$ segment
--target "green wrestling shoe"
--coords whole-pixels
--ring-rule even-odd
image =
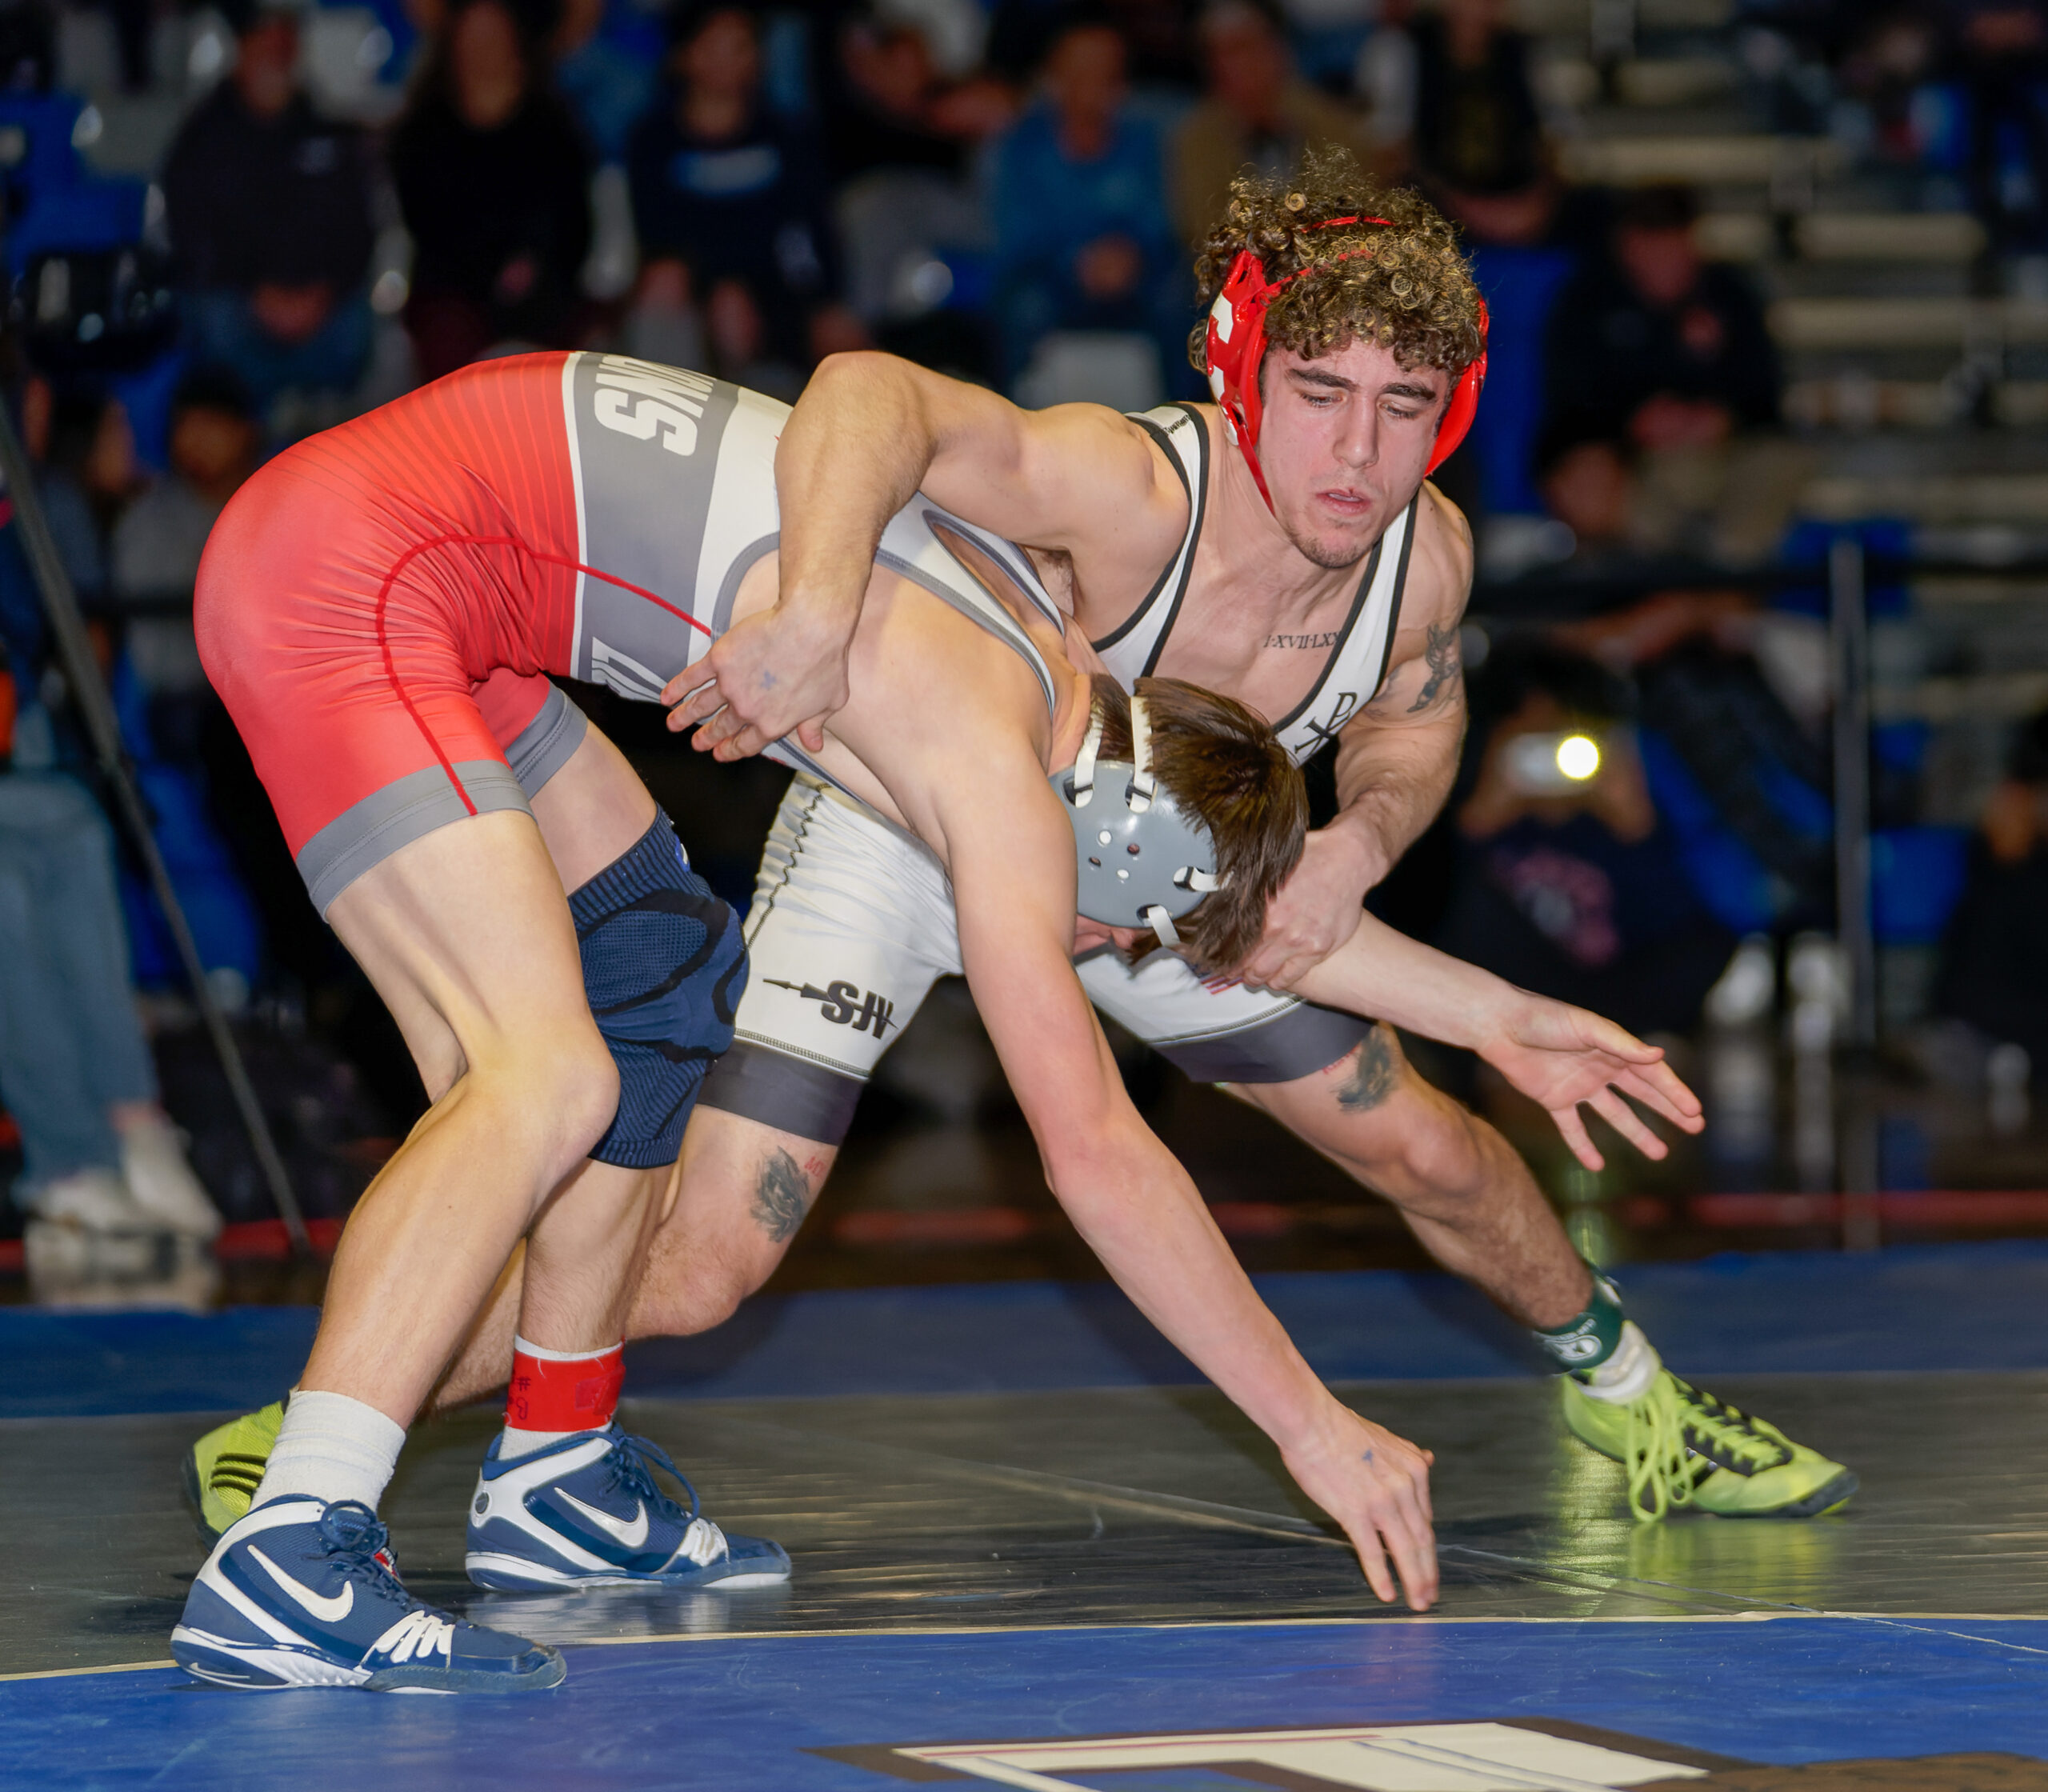
[[[281,1400],[231,1421],[202,1437],[187,1450],[182,1463],[182,1483],[202,1534],[210,1545],[249,1511],[253,1495],[263,1476],[283,1418],[284,1404]]]
[[[1657,1364],[1642,1392],[1626,1402],[1602,1398],[1570,1374],[1562,1381],[1565,1421],[1574,1436],[1626,1467],[1630,1514],[1641,1523],[1656,1523],[1671,1510],[1688,1506],[1726,1517],[1810,1518],[1834,1510],[1847,1502],[1859,1485],[1854,1472],[1789,1438],[1776,1427],[1694,1387],[1658,1364],[1646,1342],[1646,1364]]]

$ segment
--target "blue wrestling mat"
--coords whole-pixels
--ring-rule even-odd
[[[1742,1762],[1782,1765],[1961,1754],[2036,1756],[2048,1751],[2048,1622],[1965,1624],[1779,1619],[1640,1623],[1380,1623],[645,1642],[570,1650],[570,1677],[558,1691],[502,1703],[313,1692],[254,1696],[198,1689],[166,1669],[12,1682],[0,1687],[0,1782],[11,1786],[173,1786],[354,1792],[368,1785],[498,1792],[548,1788],[701,1788],[710,1792],[885,1792],[893,1783],[948,1782],[1106,1792],[1242,1792],[1247,1782],[1294,1789],[1584,1789],[1670,1779],[1710,1787]]]
[[[8,1376],[0,1421],[0,1788],[433,1789],[884,1792],[892,1784],[1001,1785],[1034,1792],[1585,1791],[1602,1786],[2048,1792],[2048,1245],[2018,1243],[1644,1266],[1624,1274],[1630,1306],[1676,1366],[1859,1471],[1863,1488],[1846,1511],[1819,1521],[1736,1522],[1689,1514],[1647,1530],[1622,1517],[1621,1470],[1569,1438],[1510,1330],[1454,1282],[1394,1274],[1269,1277],[1261,1287],[1314,1364],[1359,1410],[1431,1448],[1443,1598],[1424,1618],[1380,1608],[1258,1436],[1106,1286],[1006,1286],[814,1294],[759,1302],[708,1338],[635,1350],[624,1417],[676,1455],[721,1522],[786,1542],[795,1566],[787,1587],[693,1594],[484,1595],[462,1578],[463,1512],[496,1417],[486,1409],[417,1427],[384,1508],[409,1582],[424,1598],[562,1646],[570,1675],[557,1691],[504,1702],[306,1691],[256,1696],[193,1685],[167,1663],[167,1638],[202,1554],[178,1495],[178,1463],[207,1414],[274,1398],[303,1362],[311,1312],[247,1310],[207,1317],[0,1312]]]
[[[1016,1283],[818,1292],[753,1299],[726,1325],[699,1338],[647,1342],[629,1352],[628,1391],[671,1399],[752,1399],[881,1394],[968,1394],[1186,1384],[1199,1378],[1111,1285]],[[1618,1273],[1630,1310],[1670,1360],[1697,1375],[2048,1368],[2048,1240],[1894,1248],[1873,1254],[1728,1254],[1696,1262],[1634,1265]],[[252,1406],[277,1398],[302,1367],[318,1321],[312,1308],[246,1308],[201,1317],[169,1314],[66,1314],[0,1308],[0,1354],[17,1370],[0,1389],[0,1418],[207,1410]],[[1320,1375],[1329,1381],[1482,1378],[1539,1373],[1542,1364],[1519,1334],[1470,1288],[1448,1276],[1386,1272],[1266,1275],[1257,1286]]]

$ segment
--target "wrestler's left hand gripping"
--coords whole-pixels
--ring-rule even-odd
[[[698,727],[692,745],[727,762],[758,752],[769,743],[794,731],[808,751],[822,750],[824,724],[848,699],[847,652],[858,614],[778,603],[736,623],[714,643],[704,658],[668,682],[662,698],[670,708],[668,726],[678,732]]]
[[[1253,986],[1283,990],[1350,940],[1359,926],[1364,895],[1374,880],[1354,846],[1327,829],[1309,833],[1300,862],[1268,906],[1262,940],[1239,970],[1242,982]]]

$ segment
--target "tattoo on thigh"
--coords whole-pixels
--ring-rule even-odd
[[[1398,1065],[1390,1035],[1383,1026],[1375,1026],[1359,1047],[1350,1078],[1335,1091],[1338,1103],[1346,1112],[1365,1112],[1377,1107],[1391,1094],[1398,1075]]]
[[[777,1148],[760,1167],[750,1204],[751,1216],[770,1239],[780,1244],[792,1238],[806,1217],[813,1194],[802,1169],[787,1151]]]

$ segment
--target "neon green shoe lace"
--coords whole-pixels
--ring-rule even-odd
[[[1664,1370],[1646,1394],[1626,1407],[1626,1463],[1630,1511],[1639,1523],[1658,1523],[1670,1510],[1689,1505],[1700,1482],[1718,1468],[1749,1476],[1791,1461],[1792,1449],[1776,1429]]]
[[[1669,1510],[1690,1503],[1693,1489],[1686,1446],[1678,1404],[1668,1385],[1674,1378],[1661,1372],[1648,1391],[1623,1409],[1626,1422],[1624,1454],[1629,1510],[1638,1523],[1652,1524],[1661,1522]]]

